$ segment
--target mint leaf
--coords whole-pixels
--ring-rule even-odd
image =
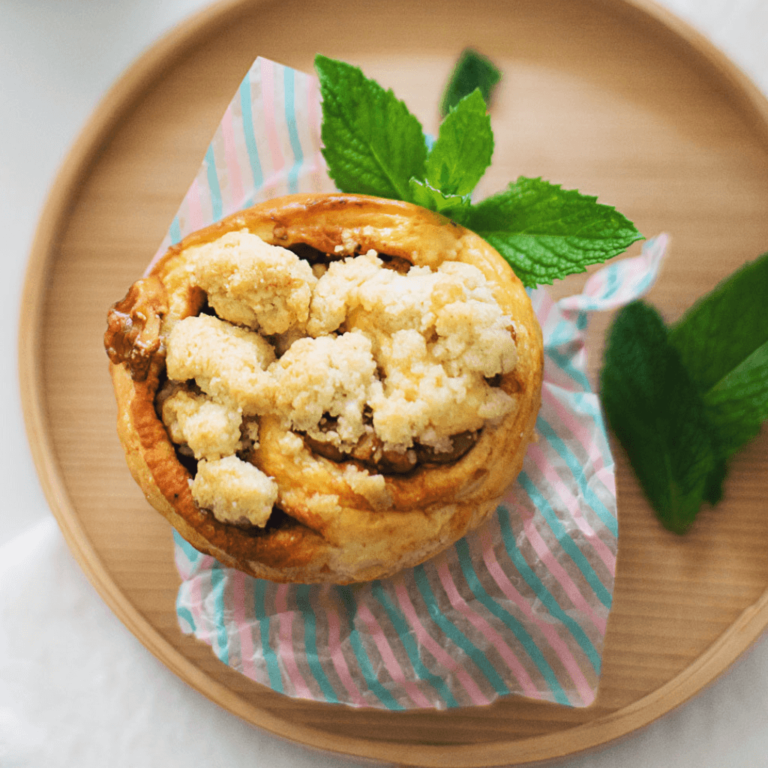
[[[501,78],[501,73],[491,60],[472,49],[467,49],[462,52],[455,66],[441,102],[440,111],[441,117],[445,117],[452,107],[476,89],[479,89],[486,103],[490,103],[491,96],[494,88]]]
[[[680,351],[686,365],[703,390],[708,390],[768,340],[768,314],[764,308],[768,294],[768,253],[742,267],[695,304],[671,329],[670,338]]]
[[[430,186],[447,195],[465,196],[470,194],[490,164],[494,148],[494,140],[490,117],[487,113],[485,102],[479,90],[475,90],[454,106],[440,125],[438,137],[429,153],[426,164],[426,180]]]
[[[623,251],[632,243],[643,238],[632,223],[612,207],[597,203],[596,199],[542,180],[519,177],[507,190],[484,200],[470,209],[466,225],[494,246],[509,263],[522,282],[528,287],[562,278],[575,272],[583,272],[588,265],[605,261]]]
[[[315,67],[319,77],[323,112],[321,135],[324,146],[322,150],[331,177],[339,190],[404,200],[410,200],[409,180],[413,177],[423,180],[427,151],[426,142],[421,125],[390,89],[386,91],[374,80],[366,78],[360,68],[319,55],[315,59]]]
[[[685,365],[698,387],[716,433],[722,456],[726,460],[759,433],[762,422],[768,418],[768,313],[765,308],[765,301],[768,296],[768,254],[764,254],[722,282],[709,294],[694,305],[670,330],[670,340],[678,350]]]
[[[708,417],[715,431],[721,455],[725,459],[729,458],[758,434],[764,421],[768,418],[768,342],[760,347],[703,395]]]
[[[610,331],[600,380],[602,401],[609,423],[626,452],[642,487],[663,524],[675,533],[684,533],[691,525],[703,501],[717,498],[724,468],[719,460],[699,390],[683,364],[678,350],[670,343],[664,322],[655,310],[642,302],[633,302],[618,313]]]
[[[469,195],[463,196],[446,194],[426,183],[412,178],[410,182],[411,201],[423,207],[440,213],[460,223],[465,219],[470,205]]]

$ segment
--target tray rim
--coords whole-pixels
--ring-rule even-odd
[[[94,157],[115,131],[122,115],[130,111],[145,89],[201,40],[230,22],[232,17],[269,0],[219,0],[181,21],[136,58],[107,91],[72,144],[52,182],[39,217],[29,254],[22,292],[18,336],[18,371],[21,403],[29,447],[44,495],[72,554],[101,598],[143,645],[177,676],[208,698],[249,723],[294,743],[340,755],[412,766],[453,767],[539,764],[595,750],[651,724],[707,687],[724,672],[768,629],[768,587],[694,662],[661,687],[628,706],[597,719],[567,729],[568,747],[557,743],[563,731],[523,739],[461,745],[407,744],[328,734],[320,728],[297,725],[244,701],[231,689],[211,677],[169,644],[118,588],[87,535],[68,496],[47,425],[46,407],[43,400],[42,319],[47,293],[46,270],[55,259],[58,235],[65,228],[81,180],[88,175]],[[723,80],[768,146],[768,98],[729,57],[689,24],[653,0],[583,0],[608,12],[639,19],[659,33],[667,33],[686,53]]]

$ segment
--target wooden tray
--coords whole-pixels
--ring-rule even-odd
[[[255,725],[309,746],[407,765],[482,766],[547,760],[594,748],[645,725],[693,695],[720,674],[768,624],[768,436],[765,432],[734,461],[722,505],[703,512],[693,531],[682,539],[661,529],[644,501],[622,453],[617,450],[620,544],[615,602],[608,630],[598,702],[588,709],[570,709],[508,697],[486,708],[402,713],[356,710],[289,699],[252,683],[219,663],[208,647],[180,634],[173,609],[177,585],[170,528],[147,504],[129,476],[114,430],[115,411],[102,344],[106,310],[141,272],[161,240],[196,170],[221,114],[257,54],[308,71],[316,52],[352,61],[398,93],[434,132],[439,94],[460,49],[471,44],[494,58],[506,73],[492,112],[498,148],[482,194],[498,190],[519,174],[542,176],[615,204],[647,234],[672,233],[672,253],[650,298],[671,321],[740,264],[768,250],[768,103],[711,44],[646,0],[482,0],[273,2],[242,0],[213,6],[181,26],[144,55],[111,90],[71,151],[46,204],[33,248],[22,307],[20,373],[28,435],[45,491],[73,552],[104,599],[140,640],[181,678],[224,707]],[[592,322],[590,376],[598,369],[608,316]],[[559,296],[579,288],[582,280],[573,277],[555,289]]]

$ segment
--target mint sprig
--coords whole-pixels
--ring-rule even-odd
[[[405,200],[409,200],[409,179],[423,178],[428,146],[421,125],[391,90],[387,91],[373,80],[365,77],[359,68],[319,55],[315,60],[323,101],[323,118],[321,136],[324,146],[322,150],[332,178],[339,190]]]
[[[430,150],[420,124],[391,90],[385,90],[354,66],[318,55],[315,62],[320,81],[323,113],[322,134],[324,156],[332,179],[340,191],[367,194],[412,202],[439,213],[475,231],[499,251],[527,287],[559,279],[617,255],[642,236],[626,218],[612,207],[597,203],[596,199],[539,179],[521,177],[502,192],[476,204],[472,200],[472,192],[490,164],[494,149],[494,138],[485,100],[479,88],[452,103]]]
[[[567,190],[543,180],[520,177],[503,192],[487,198],[470,209],[466,225],[494,246],[511,265],[524,284],[531,287],[565,277],[570,274],[584,271],[588,265],[604,261],[624,251],[630,244],[642,238],[632,223],[612,207],[598,203],[595,197],[583,195],[574,190]]]
[[[618,313],[610,332],[600,379],[602,400],[610,426],[624,447],[640,483],[664,526],[680,534],[690,527],[704,501],[715,505],[721,498],[730,458],[756,436],[768,415],[768,319],[762,309],[768,290],[768,252],[724,281],[686,313],[678,322],[668,329],[656,311],[641,302],[635,302]]]

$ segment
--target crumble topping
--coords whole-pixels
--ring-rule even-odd
[[[267,340],[257,333],[231,324],[209,315],[199,315],[183,319],[174,326],[168,338],[166,363],[168,377],[172,380],[182,382],[193,379],[201,390],[222,404],[249,414],[258,413],[268,386],[269,377],[264,371],[275,358],[274,350]]]
[[[517,357],[511,319],[501,310],[483,273],[471,264],[447,261],[434,268],[389,263],[373,251],[312,266],[284,248],[269,245],[246,231],[231,233],[196,250],[189,274],[193,284],[205,291],[209,306],[216,314],[187,317],[174,325],[167,342],[167,374],[175,389],[157,404],[172,441],[198,459],[198,471],[190,486],[196,502],[224,522],[264,526],[278,495],[276,482],[241,457],[258,438],[258,416],[276,415],[293,437],[296,451],[304,444],[330,460],[358,459],[366,468],[348,464],[343,475],[352,488],[378,508],[389,505],[382,471],[408,471],[420,461],[453,461],[475,443],[476,435],[487,423],[497,422],[514,408],[514,398],[490,382],[514,369]],[[339,253],[351,253],[357,245],[347,236]]]
[[[206,291],[209,303],[219,317],[230,322],[259,330],[266,335],[284,333],[293,327],[301,327],[306,323],[312,291],[317,281],[310,265],[286,249],[268,244],[258,237],[246,231],[227,233],[216,241],[201,247],[194,256],[193,283]]]
[[[196,459],[217,459],[236,453],[241,447],[241,427],[242,417],[239,411],[213,401],[203,395],[181,389],[173,393],[162,402],[161,416],[168,430],[171,440],[178,445],[187,445]]]
[[[251,525],[262,527],[266,525],[278,495],[277,483],[252,464],[241,460],[237,456],[231,455],[220,459],[199,461],[197,473],[191,483],[192,496],[201,508],[210,510],[219,521],[238,525]]]
[[[376,364],[372,354],[370,340],[360,332],[350,332],[337,336],[307,337],[295,341],[290,348],[268,371],[274,382],[274,410],[294,429],[321,440],[327,437],[337,444],[350,449],[365,432],[364,414],[371,384],[375,380]],[[331,430],[324,429],[330,417],[335,420],[335,428]]]

